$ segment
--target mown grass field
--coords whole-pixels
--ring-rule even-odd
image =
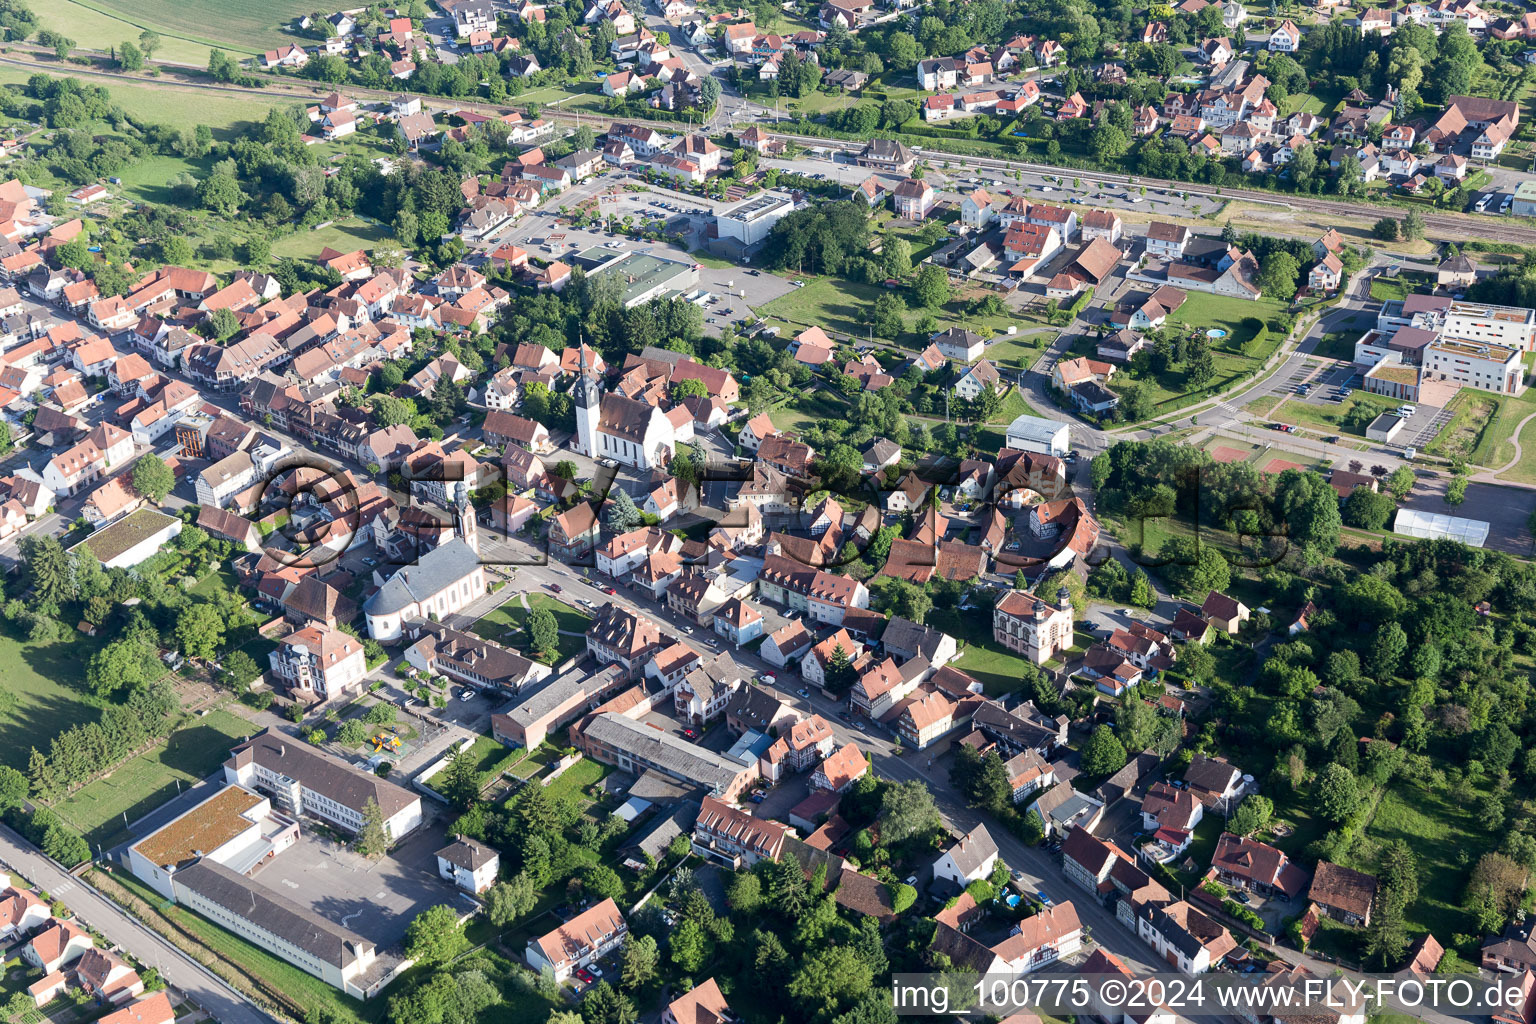
[[[155,30],[163,40],[156,59],[206,65],[213,46],[240,54],[255,54],[285,43],[302,39],[288,30],[296,16],[314,8],[301,0],[263,0],[259,4],[234,0],[51,0],[34,8],[44,26],[65,33],[83,47],[105,49],[126,40],[135,40],[144,29]]]
[[[74,724],[97,719],[97,707],[81,693],[84,667],[97,648],[96,640],[78,634],[52,644],[35,644],[17,639],[7,631],[0,631],[0,724],[0,730],[13,741],[0,744],[0,764],[25,771],[32,746],[45,750],[52,737]]]
[[[782,336],[789,339],[811,326],[819,326],[835,336],[844,335],[859,339],[868,339],[870,312],[875,299],[888,291],[884,287],[832,277],[805,277],[806,285],[756,308],[760,316],[780,324]],[[961,302],[952,302],[933,312],[939,332],[950,327],[964,327],[989,338],[1002,336],[1008,327],[1024,323],[1026,319],[1010,311],[1000,316],[972,316],[965,313]],[[908,308],[904,313],[906,332],[899,341],[902,345],[922,347],[927,341],[916,336],[915,327],[926,311]]]
[[[315,258],[326,246],[345,253],[360,248],[370,249],[390,239],[389,231],[376,224],[358,217],[351,217],[315,231],[301,231],[274,242],[271,249],[274,256],[293,258]]]
[[[257,731],[249,721],[227,710],[214,710],[203,716],[191,719],[164,743],[118,767],[106,777],[92,782],[55,806],[55,810],[93,843],[106,848],[124,837],[127,825],[175,796],[179,786],[184,789],[209,775],[228,757],[231,746]]]
[[[140,85],[82,77],[78,80],[87,84],[106,85],[114,102],[135,118],[189,129],[199,124],[208,125],[218,137],[225,137],[239,125],[260,123],[270,107],[285,105],[284,98],[274,95],[271,99],[243,97],[237,94],[157,85]],[[24,84],[32,73],[21,67],[0,68],[0,85]],[[56,77],[69,77],[66,65],[52,74]]]

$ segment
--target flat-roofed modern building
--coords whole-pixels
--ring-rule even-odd
[[[298,824],[291,819],[274,813],[269,799],[238,785],[230,785],[128,848],[126,860],[130,872],[168,898],[175,899],[174,878],[178,871],[204,858],[244,874],[294,844],[298,836]]]
[[[181,532],[183,524],[180,519],[152,509],[140,508],[87,537],[69,550],[83,549],[95,555],[105,568],[130,568],[150,558]]]
[[[1025,414],[1018,416],[1009,426],[1006,433],[1006,447],[1024,451],[1041,453],[1059,457],[1070,451],[1070,432],[1068,424]]]
[[[743,248],[754,246],[766,239],[771,229],[794,209],[794,201],[789,195],[777,192],[768,192],[746,199],[715,215],[719,238],[736,240]]]
[[[624,282],[623,306],[633,308],[655,299],[690,291],[698,286],[698,265],[690,260],[669,259],[652,253],[609,249],[604,247],[593,247],[575,254],[570,261],[573,265],[587,269],[588,276],[594,278],[610,274],[619,275]]]

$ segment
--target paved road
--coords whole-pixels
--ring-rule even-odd
[[[254,1006],[229,986],[83,882],[72,877],[11,830],[0,825],[0,862],[63,902],[86,923],[145,964],[155,967],[163,977],[224,1024],[273,1024],[274,1018]]]

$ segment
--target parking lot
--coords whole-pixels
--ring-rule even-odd
[[[459,890],[436,875],[435,853],[445,842],[439,831],[423,826],[387,856],[373,861],[315,832],[303,831],[296,844],[256,871],[254,878],[265,886],[312,911],[373,941],[381,950],[399,943],[413,917],[430,906],[447,903],[461,910],[469,908]]]

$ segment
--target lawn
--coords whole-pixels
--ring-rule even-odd
[[[557,664],[585,650],[585,631],[592,621],[590,616],[574,607],[541,593],[525,595],[530,609],[544,608],[553,613],[560,633],[557,653],[546,663]],[[521,647],[527,643],[522,629],[527,612],[515,595],[472,625],[471,631],[487,639],[507,645]]]
[[[1305,426],[1325,432],[1335,432],[1361,437],[1365,437],[1365,428],[1371,420],[1361,420],[1359,426],[1344,426],[1345,421],[1353,409],[1363,406],[1369,408],[1372,420],[1378,413],[1394,411],[1401,402],[1397,400],[1361,391],[1357,391],[1339,403],[1315,404],[1297,400],[1287,400],[1271,414],[1277,421]]]
[[[190,719],[164,743],[118,767],[106,776],[90,783],[53,808],[92,842],[105,848],[125,837],[126,826],[158,807],[189,785],[198,782],[216,770],[236,743],[256,731],[248,720],[227,710],[214,710],[201,717]]]
[[[584,792],[587,788],[598,783],[612,771],[612,767],[589,758],[585,758],[569,768],[557,779],[546,787],[546,794],[552,800],[575,799],[584,806],[591,802]]]
[[[1313,352],[1318,357],[1352,361],[1354,353],[1354,343],[1359,334],[1355,333],[1337,332],[1328,334],[1318,341]]]
[[[1034,364],[1048,345],[1054,342],[1058,332],[1051,330],[1043,330],[1028,334],[1002,337],[987,346],[986,357],[994,363],[1026,369]]]
[[[163,39],[157,58],[206,65],[211,46],[243,54],[253,54],[289,42],[303,41],[300,37],[284,30],[296,15],[313,9],[301,0],[265,0],[258,4],[232,0],[52,0],[35,8],[43,25],[66,33],[81,46],[103,49],[136,37],[145,29],[155,30]]]
[[[1407,282],[1400,278],[1390,278],[1376,277],[1371,280],[1370,291],[1371,300],[1381,302],[1405,299],[1409,290]]]
[[[831,420],[841,420],[849,418],[851,407],[847,401],[826,388],[819,389],[798,395],[780,407],[769,410],[770,417],[777,429],[791,432]]]
[[[820,326],[832,335],[864,340],[870,337],[870,311],[876,298],[887,291],[883,287],[834,277],[804,277],[805,285],[755,309],[760,316],[779,324],[784,335],[790,338],[811,326]],[[954,301],[933,312],[939,332],[950,327],[965,327],[989,338],[1004,336],[1007,329],[1026,319],[1010,310],[999,316],[971,316],[965,312],[963,301]],[[904,314],[906,331],[898,343],[910,347],[920,347],[927,342],[916,335],[916,325],[927,310],[907,309]],[[989,358],[998,358],[989,350]]]
[[[0,727],[13,741],[0,745],[0,764],[25,771],[32,746],[45,750],[50,739],[71,725],[97,719],[96,706],[81,693],[84,666],[99,646],[95,640],[73,633],[68,639],[50,644],[36,644],[16,640],[6,631],[0,633],[0,721]]]
[[[1202,334],[1215,327],[1227,332],[1222,338],[1208,339],[1216,376],[1205,386],[1192,390],[1187,383],[1187,371],[1184,365],[1173,366],[1159,374],[1145,372],[1134,378],[1129,372],[1116,375],[1110,389],[1119,391],[1131,383],[1142,385],[1154,405],[1151,417],[1158,417],[1198,401],[1201,397],[1226,389],[1258,373],[1284,338],[1273,326],[1274,318],[1283,311],[1282,303],[1264,299],[1250,300],[1197,292],[1190,294],[1182,307],[1168,318],[1169,327],[1185,327]],[[1095,356],[1095,340],[1085,334],[1075,341],[1071,350],[1074,355]],[[1255,341],[1255,320],[1270,327],[1263,341]]]
[[[272,243],[273,256],[292,258],[314,258],[324,248],[329,247],[341,252],[349,252],[361,248],[372,248],[391,238],[389,231],[376,224],[357,217],[352,217],[313,231],[302,231]]]
[[[522,751],[512,749],[486,735],[478,736],[468,749],[469,756],[474,759],[476,770],[483,773],[495,772],[499,774],[503,770],[514,760],[520,756]]]
[[[1368,842],[1356,847],[1355,860],[1345,865],[1369,872],[1378,867],[1372,849],[1401,838],[1417,856],[1421,878],[1434,879],[1436,884],[1421,887],[1419,897],[1407,914],[1409,930],[1416,934],[1429,930],[1448,947],[1456,935],[1477,932],[1475,923],[1460,903],[1469,873],[1481,855],[1496,846],[1496,840],[1478,819],[1479,794],[1458,796],[1447,787],[1432,790],[1400,779],[1384,794],[1365,833]],[[1465,946],[1458,949],[1462,956],[1476,961],[1475,950]]]
[[[1284,311],[1284,303],[1270,299],[1246,299],[1192,291],[1178,311],[1168,317],[1168,323],[1183,324],[1203,329],[1216,327],[1228,330],[1229,336],[1213,344],[1213,348],[1218,354],[1237,338],[1245,343],[1252,334],[1241,325],[1247,318],[1256,318],[1267,323]]]
[[[1018,689],[1023,676],[1029,669],[1030,663],[1024,658],[997,646],[992,638],[990,615],[958,609],[935,607],[925,621],[964,642],[963,650],[955,663],[957,667],[974,676],[984,685],[986,696],[995,698]]]
[[[1514,430],[1525,417],[1536,411],[1536,397],[1530,394],[1519,399],[1513,399],[1464,387],[1446,407],[1453,412],[1452,418],[1436,435],[1426,449],[1432,453],[1450,458],[1459,456],[1476,465],[1498,468],[1510,461],[1516,453],[1510,439]],[[1520,465],[1510,475],[1510,479],[1529,479],[1532,470]]]

